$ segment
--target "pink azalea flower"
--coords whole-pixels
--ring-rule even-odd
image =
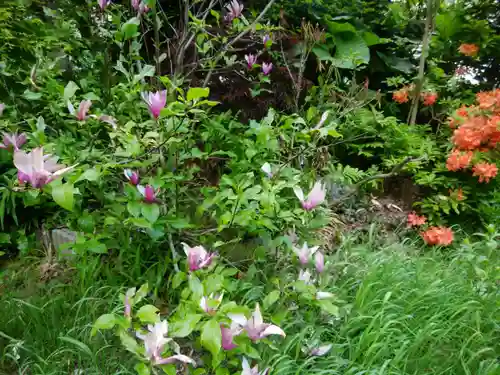
[[[139,184],[139,174],[137,171],[133,171],[130,169],[125,169],[124,172],[125,177],[129,180],[131,184],[136,186],[137,185]]]
[[[30,153],[19,151],[14,152],[14,164],[18,171],[18,179],[23,182],[29,182],[32,187],[37,188],[41,188],[53,180],[77,166],[75,165],[66,168],[62,165],[57,164],[57,158],[50,155],[43,155],[43,147],[33,149]]]
[[[324,269],[324,257],[323,253],[318,251],[315,255],[315,265],[317,272],[321,273]]]
[[[312,256],[319,248],[319,246],[316,246],[309,248],[307,242],[304,242],[302,248],[295,247],[294,245],[293,250],[297,255],[298,255],[300,263],[303,265],[307,265],[309,262]]]
[[[262,66],[262,71],[264,75],[268,75],[271,71],[273,67],[273,64],[271,63],[263,63]]]
[[[286,336],[284,331],[278,326],[262,322],[263,320],[260,310],[259,305],[257,303],[255,309],[250,319],[248,319],[242,314],[228,314],[228,317],[235,323],[241,326],[247,332],[248,336],[252,341],[256,341],[264,338],[270,335],[280,335],[284,337]]]
[[[0,143],[0,148],[7,149],[12,149],[17,152],[26,141],[27,139],[25,134],[23,133],[19,135],[16,133],[11,134],[3,133],[3,140],[1,144]]]
[[[178,361],[184,363],[189,363],[195,365],[195,361],[190,357],[180,354],[174,355],[166,358],[162,357],[162,353],[165,346],[171,339],[166,337],[168,330],[168,322],[165,320],[153,325],[148,325],[148,332],[145,334],[138,333],[136,334],[138,338],[144,341],[145,353],[146,357],[155,365],[161,365],[173,363]]]
[[[67,106],[70,113],[71,114],[76,117],[79,121],[84,121],[88,118],[87,114],[92,104],[91,100],[82,100],[79,105],[78,112],[76,112],[71,102],[68,101]]]
[[[237,324],[236,323],[232,323],[230,328],[225,327],[223,324],[220,324],[222,341],[221,342],[221,347],[225,350],[231,350],[237,347],[237,345],[233,342],[233,338],[238,335],[242,332],[242,328]]]
[[[236,18],[239,18],[242,14],[243,8],[244,8],[243,4],[240,4],[237,0],[233,0],[228,4],[226,6],[226,10],[227,8],[228,12],[225,17],[224,17],[226,21],[230,22]]]
[[[310,211],[320,204],[325,200],[326,191],[323,185],[319,181],[314,184],[312,189],[305,199],[304,194],[300,187],[295,187],[294,190],[295,194],[300,201],[304,210]]]
[[[195,271],[205,267],[208,267],[211,263],[213,259],[216,255],[216,253],[208,253],[203,246],[191,247],[184,243],[182,243],[185,253],[188,259],[188,265],[190,272]]]
[[[159,91],[154,93],[152,92],[142,92],[141,94],[142,98],[147,105],[152,115],[156,120],[160,116],[161,110],[166,106],[167,90],[162,90],[164,91]]]
[[[252,69],[253,67],[257,62],[257,56],[256,56],[252,54],[247,54],[249,55],[245,55],[245,59],[247,63],[248,69]]]
[[[146,185],[145,187],[141,185],[137,185],[137,189],[142,196],[144,197],[144,201],[147,203],[156,203],[157,199],[156,194],[158,194],[160,190],[159,187],[155,192],[155,189],[150,185]]]
[[[258,365],[257,365],[252,368],[250,366],[248,360],[244,357],[242,361],[242,370],[241,375],[268,375],[269,371],[269,368],[264,369],[263,371],[259,372]]]

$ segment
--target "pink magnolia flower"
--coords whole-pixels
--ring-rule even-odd
[[[9,134],[5,133],[3,133],[3,140],[1,144],[0,143],[0,148],[7,149],[12,149],[17,152],[26,141],[27,139],[25,134],[23,133],[19,135],[16,133]]]
[[[258,365],[257,365],[252,368],[250,366],[248,360],[244,357],[242,361],[242,370],[241,375],[268,375],[269,371],[269,368],[264,369],[263,371],[259,372]]]
[[[322,252],[318,251],[315,255],[315,265],[317,272],[321,273],[324,269],[324,256]]]
[[[215,315],[217,309],[221,303],[223,298],[223,293],[214,295],[213,292],[209,297],[203,296],[200,301],[200,308],[205,312],[210,315]]]
[[[139,174],[137,171],[133,171],[130,169],[125,169],[124,172],[125,177],[129,180],[131,184],[136,186],[137,185],[139,184]]]
[[[262,71],[264,75],[267,75],[272,71],[273,65],[272,63],[263,63],[262,66]]]
[[[150,8],[144,3],[142,1],[139,7],[139,10],[138,11],[139,15],[146,13],[150,11]]]
[[[139,9],[140,3],[141,5],[141,0],[131,0],[131,5],[134,10],[138,11]]]
[[[162,109],[166,106],[167,90],[164,90],[153,93],[154,92],[142,92],[141,95],[142,98],[147,105],[151,113],[156,120],[159,117]]]
[[[223,324],[220,324],[222,342],[221,340],[221,347],[225,350],[231,350],[237,347],[237,345],[233,342],[233,338],[241,333],[243,329],[236,323],[233,322],[230,327],[230,328],[225,327]]]
[[[323,185],[319,181],[314,184],[312,189],[305,199],[304,194],[300,187],[295,187],[294,192],[297,197],[300,201],[304,210],[310,211],[320,204],[325,200],[326,191]]]
[[[3,114],[3,112],[5,108],[5,104],[1,103],[0,104],[0,118]]]
[[[87,118],[90,117],[106,123],[110,125],[115,131],[117,128],[117,121],[114,117],[107,115],[89,115],[91,116],[87,116]]]
[[[293,251],[298,255],[300,263],[304,265],[308,264],[312,256],[319,248],[319,246],[315,246],[311,248],[309,248],[307,242],[304,242],[304,243],[301,249],[295,246],[293,246]]]
[[[264,338],[270,335],[280,335],[284,337],[286,336],[285,332],[278,326],[262,322],[263,320],[258,303],[255,308],[250,319],[248,319],[242,314],[228,314],[228,317],[235,323],[241,326],[247,332],[248,336],[252,341],[256,341]]]
[[[145,353],[146,357],[155,365],[160,365],[172,363],[179,361],[185,363],[195,364],[195,361],[190,357],[180,354],[170,356],[166,358],[162,357],[162,354],[164,347],[171,339],[166,337],[168,330],[168,322],[165,320],[153,325],[148,325],[148,332],[145,334],[137,333],[136,336],[140,339],[144,341]]]
[[[32,187],[37,188],[41,188],[63,174],[74,168],[76,165],[66,168],[62,165],[57,164],[57,158],[50,155],[43,155],[43,147],[33,149],[29,154],[22,151],[15,151],[13,161],[15,166],[18,170],[18,179],[24,183],[29,182]]]
[[[312,277],[311,273],[307,269],[305,270],[300,270],[299,273],[298,280],[303,282],[308,285],[312,285],[313,284],[315,280]]]
[[[188,259],[188,265],[190,272],[195,271],[205,267],[208,267],[211,263],[213,259],[216,255],[216,253],[208,253],[203,246],[191,247],[184,243],[182,243],[185,253]]]
[[[26,183],[30,182],[30,176],[18,170],[18,181],[19,185],[24,185]]]
[[[98,0],[98,3],[102,11],[104,11],[107,6],[111,3],[111,0]]]
[[[226,21],[230,22],[236,18],[239,18],[242,14],[243,8],[244,8],[243,4],[240,4],[237,0],[233,0],[228,4],[226,6],[227,11],[228,9],[228,13],[224,17]]]
[[[250,69],[254,68],[253,67],[257,62],[257,56],[256,56],[252,54],[247,54],[249,55],[245,55],[245,59],[247,63],[248,68]]]
[[[310,355],[315,356],[323,356],[327,354],[332,348],[334,346],[331,344],[327,344],[329,345],[324,345],[314,348],[310,351]]]
[[[131,317],[131,305],[129,296],[125,295],[124,302],[124,316],[128,318]]]
[[[69,111],[71,115],[75,116],[79,121],[84,121],[88,118],[87,114],[92,104],[91,100],[82,100],[79,105],[78,112],[75,111],[75,109],[70,101],[68,101],[67,106]]]
[[[158,194],[160,190],[159,187],[156,191],[151,185],[146,185],[145,187],[141,185],[137,185],[137,189],[142,196],[143,196],[146,203],[156,203],[157,201],[156,194]]]

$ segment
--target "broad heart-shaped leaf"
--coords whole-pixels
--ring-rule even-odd
[[[52,186],[52,196],[55,202],[62,207],[70,211],[74,210],[73,209],[74,199],[74,186],[70,182],[65,184],[58,184]]]
[[[135,17],[132,18],[122,25],[121,30],[123,34],[123,38],[126,40],[130,39],[138,35],[138,28],[140,24],[140,22],[139,18]]]
[[[78,86],[75,82],[71,81],[70,80],[64,89],[64,96],[63,94],[64,101],[65,103],[74,96],[76,92],[79,88]]]
[[[212,319],[205,323],[202,329],[201,336],[201,344],[211,353],[213,357],[217,356],[221,349],[221,332],[219,323],[216,319]]]
[[[100,173],[98,169],[96,168],[86,169],[85,172],[75,181],[77,182],[85,180],[90,181],[96,181],[99,179],[100,175]]]
[[[312,51],[320,61],[331,61],[332,59],[332,57],[329,51],[322,47],[314,47],[312,50]]]
[[[160,210],[159,205],[152,203],[153,204],[143,203],[141,206],[141,211],[143,216],[151,223],[155,223],[157,220],[160,214]]]
[[[126,333],[128,332],[122,330],[119,334],[120,340],[125,349],[135,354],[140,354],[141,350],[141,348],[135,339],[130,336]]]
[[[140,320],[143,323],[155,323],[159,321],[160,319],[158,313],[159,309],[152,305],[144,305],[138,310],[136,315]]]
[[[110,329],[114,327],[116,323],[116,318],[114,314],[104,314],[99,317],[94,324],[91,332],[91,336],[94,336],[98,330],[105,329]]]
[[[194,329],[199,321],[201,320],[202,316],[201,314],[191,314],[180,318],[170,323],[169,328],[169,336],[174,337],[185,337],[189,335]]]
[[[320,304],[321,309],[330,314],[336,316],[334,317],[339,317],[340,314],[338,306],[334,305],[329,301],[323,300],[318,301],[319,306]]]
[[[349,69],[353,69],[362,64],[367,64],[370,60],[370,52],[368,47],[362,36],[356,33],[344,33],[335,35],[336,51],[333,62],[334,65],[339,68]]]
[[[208,97],[210,92],[209,88],[202,88],[196,87],[194,88],[189,88],[187,95],[187,100],[189,101],[197,99],[204,98]]]
[[[180,271],[176,273],[172,279],[172,282],[171,282],[173,290],[177,288],[186,280],[187,276],[185,272],[181,271]]]
[[[275,290],[271,292],[264,298],[263,303],[264,308],[266,309],[273,305],[279,298],[280,296],[280,292],[277,290]]]

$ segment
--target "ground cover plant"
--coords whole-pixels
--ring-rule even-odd
[[[100,0],[53,3],[8,1],[0,7],[5,26],[0,32],[0,127],[4,133],[0,149],[0,316],[0,371],[7,374],[348,374],[498,374],[499,369],[497,187],[500,92],[490,66],[498,60],[498,10],[491,1],[443,3],[436,0],[416,2],[308,2],[299,6],[286,1],[195,1],[176,4],[152,0],[117,2]]]

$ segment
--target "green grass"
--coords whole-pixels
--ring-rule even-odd
[[[331,289],[344,302],[340,305],[346,313],[336,320],[304,315],[303,320],[284,322],[283,326],[289,334],[281,347],[263,354],[273,369],[272,375],[327,374],[369,374],[500,375],[498,360],[500,355],[499,300],[498,292],[481,272],[470,272],[476,266],[462,254],[418,254],[410,244],[376,245],[367,240],[360,246],[347,241],[332,258],[338,279]],[[107,286],[97,280],[95,286],[83,288],[78,283],[55,281],[40,284],[33,276],[23,282],[9,285],[16,290],[4,291],[0,299],[0,374],[73,374],[76,369],[85,374],[132,374],[134,362],[112,338],[109,342],[103,335],[90,340],[91,325],[99,315],[116,308],[120,288]],[[302,348],[307,337],[314,333],[319,334],[322,341],[334,343],[334,349],[326,356],[321,358],[304,356]],[[19,360],[13,360],[14,348],[18,346]]]

